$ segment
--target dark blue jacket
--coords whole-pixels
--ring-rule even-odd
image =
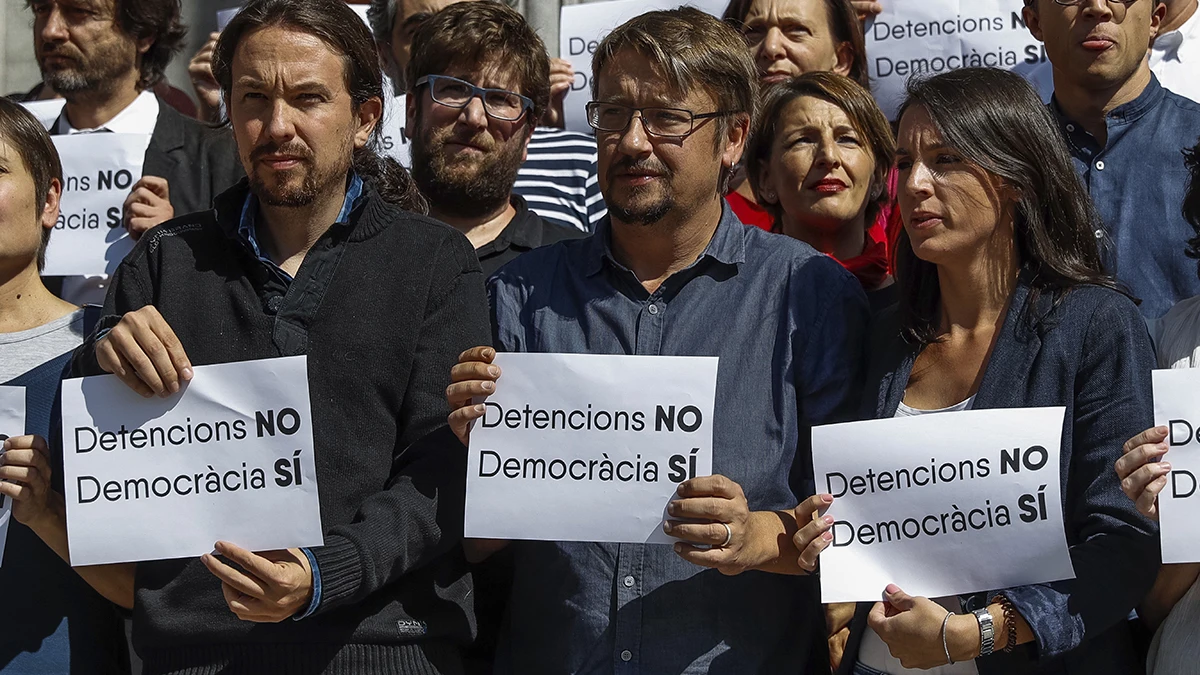
[[[981,607],[999,592],[1007,596],[1032,628],[1036,642],[976,660],[981,675],[1055,674],[1128,675],[1143,672],[1127,618],[1153,585],[1160,559],[1156,525],[1141,516],[1121,490],[1113,467],[1126,440],[1153,424],[1151,371],[1155,364],[1151,343],[1139,311],[1129,299],[1114,291],[1092,286],[1080,287],[1056,299],[1049,294],[1032,294],[1027,275],[1022,275],[975,399],[973,409],[1065,406],[1060,473],[1066,534],[1076,578],[1072,580],[990,591],[961,598],[969,611]],[[902,340],[898,313],[894,307],[879,317],[872,333],[863,417],[892,418],[903,397],[918,349]],[[858,605],[841,671],[848,673],[855,662],[871,604]]]

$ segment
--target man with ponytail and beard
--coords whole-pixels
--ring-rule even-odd
[[[461,673],[461,648],[474,640],[473,591],[460,548],[466,451],[446,428],[445,388],[459,352],[490,337],[488,314],[480,266],[465,236],[421,214],[424,204],[404,169],[377,153],[383,109],[381,70],[369,31],[342,0],[250,0],[222,33],[213,61],[246,179],[216,198],[213,210],[178,217],[148,232],[116,270],[98,328],[73,355],[74,375],[113,373],[144,396],[177,393],[197,365],[306,354],[324,545],[309,548],[251,552],[229,542],[214,542],[214,552],[197,558],[104,566],[84,579],[133,612],[134,643],[148,673]],[[65,522],[46,484],[31,487],[26,510],[43,538],[65,537]]]
[[[410,87],[407,98],[407,126],[412,136],[413,179],[429,203],[430,214],[464,232],[475,248],[486,277],[523,252],[554,242],[583,237],[583,232],[546,222],[512,191],[535,127],[550,100],[549,61],[543,42],[517,11],[495,2],[462,2],[443,9],[424,22],[415,35],[406,74]]]

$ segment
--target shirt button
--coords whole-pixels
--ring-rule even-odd
[[[657,315],[659,312],[658,306],[654,304],[650,304],[648,308],[648,312],[652,315]]]
[[[623,583],[626,588],[630,588],[634,585],[635,581],[634,576],[627,576],[623,578]]]
[[[628,650],[623,650],[620,655],[622,660],[626,662],[631,661],[633,654]]]
[[[1102,160],[1095,162],[1095,168],[1098,170],[1103,171],[1105,168],[1105,164]]]
[[[1072,124],[1068,124],[1066,128],[1070,132],[1074,132],[1076,127]]]
[[[1101,229],[1097,229],[1094,233],[1096,239],[1102,239],[1104,235],[1103,231]]]

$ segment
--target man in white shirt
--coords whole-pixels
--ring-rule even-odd
[[[162,79],[165,67],[181,46],[186,29],[180,22],[180,0],[142,0],[138,2],[118,2],[114,0],[31,0],[36,55],[45,81],[66,100],[63,112],[49,129],[53,135],[96,132],[148,134],[142,178],[133,185],[124,205],[123,224],[134,238],[156,225],[178,215],[209,208],[213,196],[233,185],[243,175],[228,131],[214,131],[162,104],[150,89]],[[104,279],[67,278],[58,290],[64,298],[78,303],[103,301]]]

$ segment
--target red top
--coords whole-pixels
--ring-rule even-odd
[[[748,199],[735,191],[728,194],[726,199],[734,213],[742,223],[758,227],[767,231],[773,231],[773,220],[768,212],[755,202]]]

